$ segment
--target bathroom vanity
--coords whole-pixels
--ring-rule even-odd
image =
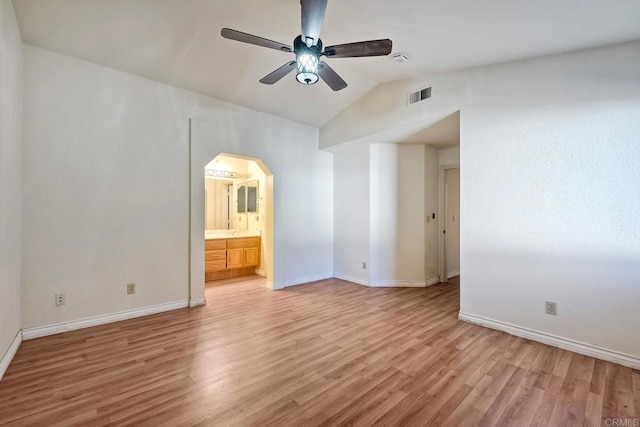
[[[234,235],[222,237],[205,237],[205,281],[209,281],[254,274],[256,267],[260,265],[260,236],[249,236],[245,235],[235,236]]]
[[[264,229],[264,221],[260,215],[260,208],[262,201],[260,181],[256,179],[243,180],[239,179],[205,179],[205,282],[255,274],[255,269],[261,266],[261,236]],[[245,165],[244,171],[241,175],[248,176],[249,167]],[[235,159],[236,165],[239,159]]]

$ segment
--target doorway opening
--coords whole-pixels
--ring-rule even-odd
[[[237,156],[223,153],[218,155],[205,166],[203,171],[205,195],[204,212],[204,280],[208,286],[219,280],[255,274],[267,278],[270,269],[269,264],[272,252],[272,234],[269,229],[269,215],[272,185],[267,184],[272,176],[265,164],[259,159]]]
[[[273,289],[274,275],[274,204],[273,199],[274,177],[267,165],[259,158],[231,154],[201,146],[190,145],[189,159],[190,192],[189,201],[189,251],[188,255],[189,269],[189,306],[206,304],[205,286],[206,280],[213,277],[205,277],[205,270],[225,271],[245,268],[253,274],[263,275],[267,287]],[[231,162],[244,162],[246,166],[236,170],[234,164],[226,166],[220,162],[214,162],[221,155]],[[221,190],[220,203],[207,203],[207,195],[215,196],[216,190]],[[238,272],[228,273],[226,277],[232,277]],[[243,197],[242,201],[238,201],[240,193]]]
[[[425,189],[424,204],[425,255],[424,263],[426,286],[449,281],[455,277],[459,278],[461,273],[460,258],[460,162],[462,145],[461,140],[461,112],[458,110],[444,116],[434,117],[428,120],[428,125],[406,138],[404,142],[426,143],[424,185]],[[456,175],[458,180],[445,185],[445,181],[455,180]],[[447,201],[450,206],[447,213]],[[451,281],[457,284],[459,279]],[[447,189],[450,193],[447,198]]]
[[[460,276],[460,169],[459,164],[454,165],[442,166],[440,169],[440,213],[442,233],[440,239],[440,281],[445,282]]]

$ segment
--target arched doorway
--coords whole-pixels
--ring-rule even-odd
[[[205,239],[217,236],[228,240],[253,236],[259,235],[259,262],[255,266],[244,258],[242,263],[250,266],[232,266],[227,272],[235,273],[241,270],[251,269],[257,274],[264,276],[268,287],[273,283],[274,268],[273,231],[273,174],[261,159],[229,153],[218,153],[203,165],[201,160],[195,161],[191,158],[191,180],[189,261],[190,265],[190,307],[205,304],[204,288],[206,280],[216,276],[213,272],[205,273]],[[207,198],[206,174],[211,178],[220,178],[222,185],[213,185],[223,189],[225,184],[231,193],[227,202],[227,217],[217,218],[213,217],[207,218],[211,205]],[[244,199],[240,200],[238,193],[244,190]],[[236,165],[247,165],[241,168]],[[223,159],[226,163],[219,163]]]
[[[227,154],[219,154],[206,165],[203,172],[205,184],[205,282],[212,282],[223,279],[255,274],[267,278],[271,229],[267,230],[267,216],[269,209],[270,190],[267,185],[267,179],[271,174],[268,168],[259,159]]]

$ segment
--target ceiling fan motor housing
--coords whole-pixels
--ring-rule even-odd
[[[297,70],[296,78],[298,82],[308,85],[315,84],[318,80],[318,76],[319,58],[322,54],[322,42],[319,38],[317,44],[309,47],[302,39],[302,35],[298,35],[294,41],[294,52],[296,56]]]

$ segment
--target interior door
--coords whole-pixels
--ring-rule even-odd
[[[460,275],[460,179],[460,169],[447,169],[445,172],[445,209],[446,213],[445,232],[445,260],[447,279]]]

